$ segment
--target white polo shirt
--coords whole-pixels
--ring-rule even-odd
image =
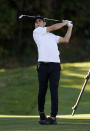
[[[35,29],[34,29],[33,33],[33,37],[36,44],[38,48],[38,62],[49,62],[60,63],[60,61],[59,54],[60,54],[58,49],[58,45],[57,44],[60,38],[60,36],[55,35],[46,31],[46,28],[48,27],[39,27]]]

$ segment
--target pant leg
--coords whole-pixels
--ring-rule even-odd
[[[60,68],[61,70],[60,65],[59,63],[55,63],[51,65],[51,69],[50,72],[51,70],[49,78],[50,83],[50,87],[51,99],[51,115],[52,117],[56,117],[56,116],[58,112],[58,88],[60,76]]]
[[[44,64],[40,64],[38,70],[38,77],[39,85],[38,98],[38,111],[40,112],[44,112],[45,98],[48,86],[48,76],[47,69],[47,65]]]

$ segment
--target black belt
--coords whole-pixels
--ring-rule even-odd
[[[48,64],[52,63],[53,64],[59,64],[61,63],[51,62],[39,62],[37,63],[44,64]]]

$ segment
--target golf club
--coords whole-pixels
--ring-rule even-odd
[[[21,18],[25,17],[35,18],[35,16],[25,15],[24,15],[23,14],[19,16],[19,19],[23,19]]]
[[[23,14],[19,16],[19,19],[23,19],[21,18],[26,17],[35,18],[36,16],[24,15]],[[43,19],[51,21],[55,21],[59,22],[60,20],[53,19],[45,18]]]
[[[90,69],[89,71],[85,78],[85,81],[79,95],[77,100],[75,104],[72,108],[72,117],[74,115],[77,108],[79,104],[80,100],[85,88],[88,81],[90,77]]]
[[[23,14],[19,16],[19,19],[22,19],[24,17],[35,18],[36,16],[24,15]],[[43,19],[50,21],[60,22],[60,20],[53,19],[45,18]],[[70,21],[68,22],[72,23],[72,21]]]

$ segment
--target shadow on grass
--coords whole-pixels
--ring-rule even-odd
[[[80,131],[90,131],[90,119],[77,119],[79,120],[75,119],[60,119],[58,118],[57,120],[58,124],[56,125],[40,125],[38,122],[39,119],[37,118],[0,118],[0,131],[50,131],[48,130],[53,131],[51,130],[56,131],[77,131],[75,130]]]

